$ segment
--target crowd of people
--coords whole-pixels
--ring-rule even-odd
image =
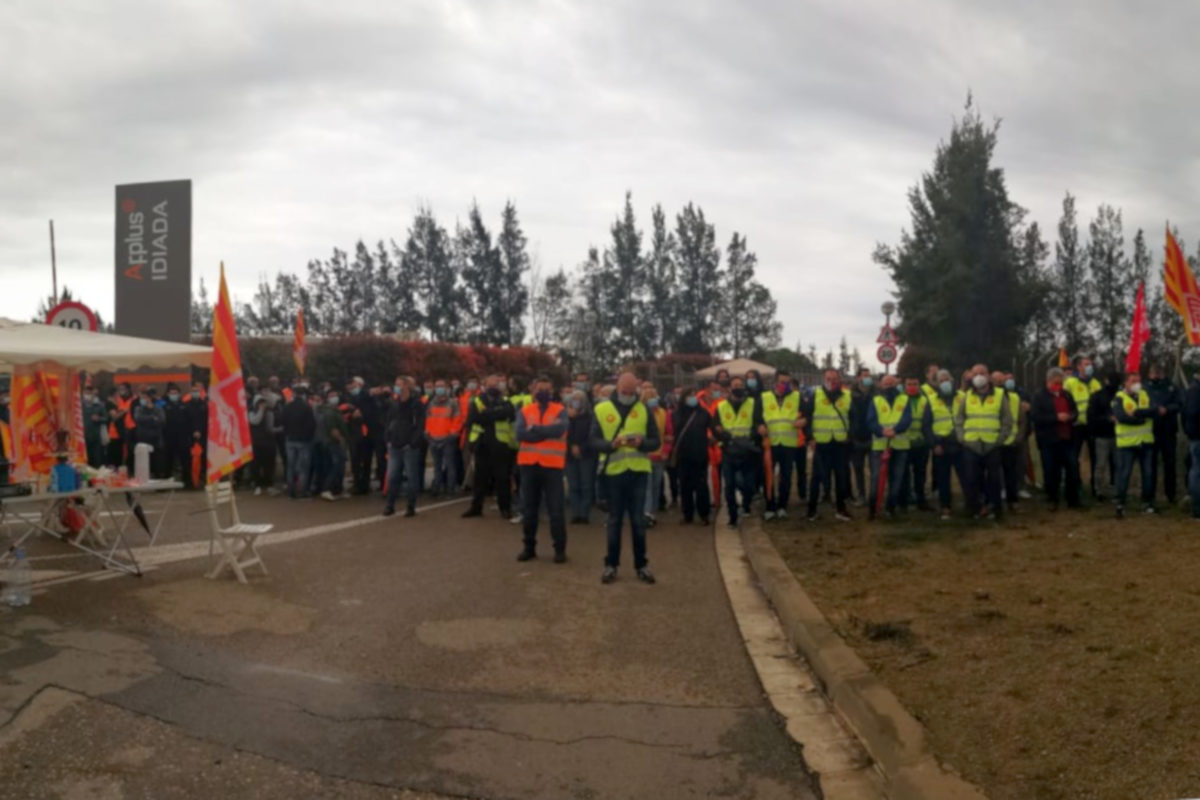
[[[418,496],[471,495],[464,518],[483,516],[489,495],[502,516],[525,526],[521,561],[536,557],[538,519],[546,512],[556,561],[566,561],[566,525],[587,525],[598,508],[607,514],[608,546],[602,579],[613,581],[619,567],[623,520],[629,517],[635,571],[641,580],[653,583],[646,553],[646,531],[668,507],[679,507],[684,522],[707,525],[722,503],[730,526],[750,512],[753,497],[765,496],[765,520],[787,519],[794,498],[809,521],[818,521],[824,500],[837,520],[850,520],[853,506],[890,517],[913,508],[952,518],[955,481],[967,516],[983,520],[1017,512],[1034,488],[1033,447],[1039,456],[1044,494],[1052,510],[1083,504],[1082,461],[1086,454],[1090,495],[1096,501],[1112,499],[1118,518],[1125,513],[1134,465],[1141,471],[1140,509],[1155,514],[1160,482],[1167,503],[1177,500],[1176,445],[1181,422],[1190,444],[1192,513],[1200,519],[1200,379],[1183,392],[1156,365],[1139,374],[1097,376],[1089,358],[1079,357],[1070,369],[1052,368],[1036,390],[1018,386],[1013,375],[977,364],[958,376],[932,363],[922,376],[824,371],[820,385],[803,387],[782,369],[769,376],[720,372],[705,385],[675,387],[666,394],[629,372],[598,383],[579,372],[568,386],[555,387],[546,376],[527,381],[497,375],[420,381],[401,375],[389,386],[369,387],[358,377],[341,386],[248,378],[245,386],[254,459],[234,479],[254,492],[333,501],[347,494],[383,493],[385,514],[414,515]],[[121,383],[102,400],[90,383],[83,392],[88,460],[95,466],[131,465],[136,443],[152,444],[154,477],[174,477],[195,488],[202,484],[207,401],[202,383],[185,394],[173,383],[162,393]],[[7,397],[0,397],[0,421],[7,422]]]

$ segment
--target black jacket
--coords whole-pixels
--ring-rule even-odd
[[[1056,427],[1058,423],[1055,399],[1048,389],[1042,388],[1034,396],[1031,403],[1030,417],[1037,440],[1039,446],[1046,446],[1058,440],[1056,434]],[[1072,396],[1064,389],[1060,394],[1066,398],[1068,410],[1071,416],[1069,424],[1073,426],[1078,415],[1077,406]]]
[[[315,439],[316,427],[316,417],[306,398],[297,395],[293,400],[285,405],[282,411],[280,421],[282,425],[285,438],[292,441],[303,442],[311,442]]]
[[[678,461],[683,462],[706,462],[708,457],[708,430],[711,424],[711,418],[707,410],[698,404],[694,409],[685,405],[680,406],[675,412],[673,426],[675,438],[673,447],[678,453]]]
[[[1156,413],[1153,419],[1153,431],[1157,441],[1176,436],[1178,431],[1178,420],[1183,404],[1181,393],[1172,381],[1166,378],[1146,382],[1146,389],[1153,407],[1164,407],[1168,410],[1164,416]]]
[[[181,401],[172,401],[168,399],[163,406],[165,419],[163,436],[166,444],[170,445],[187,447],[190,443],[192,438],[191,421],[186,405]]]
[[[1096,438],[1115,438],[1115,427],[1111,406],[1116,391],[1106,385],[1098,391],[1094,392],[1090,395],[1087,412],[1087,425],[1089,434]]]
[[[398,396],[393,399],[388,409],[385,433],[386,442],[391,447],[420,447],[424,437],[424,425],[425,409],[418,394],[414,392],[405,400],[401,400]]]
[[[1200,440],[1200,380],[1194,379],[1189,385],[1186,393],[1182,418],[1183,428],[1189,440]]]

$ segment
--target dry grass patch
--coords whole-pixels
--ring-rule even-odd
[[[783,557],[831,622],[930,732],[934,751],[996,800],[1143,800],[1200,797],[1200,524],[1175,512],[1153,518],[1113,519],[1108,508],[1056,514],[1031,507],[1002,526],[975,527],[915,512],[895,523],[786,523],[767,527]]]

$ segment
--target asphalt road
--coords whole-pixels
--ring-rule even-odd
[[[51,587],[27,609],[0,612],[0,720],[14,719],[0,730],[0,781],[6,797],[113,796],[363,796],[521,798],[812,798],[802,757],[767,706],[739,635],[717,567],[711,530],[664,522],[650,533],[649,556],[660,583],[650,587],[635,581],[627,553],[620,579],[608,587],[599,582],[604,544],[603,524],[570,528],[567,565],[552,565],[546,531],[540,560],[519,564],[520,530],[495,515],[461,521],[462,504],[451,504],[408,518],[379,519],[266,546],[263,550],[271,575],[244,585],[201,578],[205,561],[193,558],[164,563],[141,579],[80,580]],[[248,497],[240,501],[243,518],[287,531],[370,517],[380,508],[374,499],[331,504]],[[174,509],[161,543],[169,548],[205,534],[194,496]],[[34,555],[58,555],[52,542]]]

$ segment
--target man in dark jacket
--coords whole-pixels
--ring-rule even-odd
[[[285,405],[280,416],[286,448],[286,475],[287,491],[292,499],[308,496],[311,461],[316,430],[316,418],[309,404],[307,388],[298,385],[294,390],[292,400]]]
[[[387,396],[385,390],[377,387],[368,389],[363,378],[354,377],[348,387],[349,403],[353,405],[358,416],[351,419],[351,424],[358,428],[358,435],[352,437],[352,452],[353,494],[364,495],[369,492],[372,463],[376,464],[376,474],[381,476],[385,470],[386,453],[385,418],[387,407]]]
[[[1101,499],[1111,496],[1115,491],[1115,420],[1112,413],[1112,402],[1121,385],[1121,375],[1110,372],[1101,388],[1093,392],[1089,398],[1087,412],[1088,438],[1094,443],[1095,461],[1093,467],[1092,484],[1096,498]]]
[[[691,523],[697,515],[702,525],[708,526],[711,512],[711,501],[708,484],[709,433],[711,417],[698,398],[695,389],[689,387],[684,390],[681,402],[675,412],[673,429],[676,433],[672,446],[672,455],[679,478],[681,501],[684,523]]]
[[[405,517],[414,517],[419,484],[419,473],[424,467],[420,460],[421,444],[424,439],[424,406],[412,378],[401,376],[395,381],[396,392],[388,409],[386,420],[385,435],[388,449],[387,490],[384,517],[395,513],[395,505],[403,486],[407,503]]]
[[[585,390],[573,389],[565,394],[568,419],[568,452],[566,470],[569,503],[571,511],[570,524],[588,524],[593,501],[598,457],[590,450],[590,435],[592,407]]]
[[[1078,411],[1072,395],[1063,388],[1065,374],[1062,369],[1056,367],[1048,370],[1045,386],[1034,395],[1030,412],[1042,462],[1045,490],[1053,511],[1059,507],[1060,487],[1065,473],[1066,488],[1065,493],[1068,507],[1077,509],[1080,505],[1080,479],[1077,459],[1073,457],[1072,442]]]
[[[133,410],[135,425],[136,441],[140,444],[148,444],[154,448],[150,458],[152,478],[162,477],[163,449],[165,418],[163,410],[156,405],[151,390],[143,386],[139,393],[138,401]]]
[[[871,447],[871,433],[867,423],[868,409],[872,402],[874,391],[874,381],[868,368],[862,367],[850,390],[851,400],[849,419],[850,436],[849,463],[851,475],[854,480],[854,494],[856,505],[864,506],[869,493],[868,480],[865,467]]]
[[[190,426],[190,419],[177,383],[168,383],[166,391],[166,400],[163,406],[164,420],[163,444],[164,450],[162,463],[164,476],[174,480],[177,468],[186,487],[191,488],[190,462],[189,453],[192,440]]]
[[[1189,441],[1190,466],[1188,474],[1188,490],[1191,498],[1193,518],[1200,519],[1200,373],[1197,373],[1189,384],[1186,394],[1182,419],[1183,428]]]
[[[513,428],[516,413],[512,402],[505,396],[501,387],[502,376],[492,375],[485,380],[484,391],[471,400],[466,421],[469,442],[474,446],[474,462],[473,495],[470,507],[462,514],[463,518],[482,516],[484,498],[494,489],[502,517],[513,519],[511,488],[512,470],[515,457],[515,434]]]
[[[1161,469],[1164,493],[1168,503],[1174,506],[1177,496],[1176,455],[1179,417],[1183,404],[1182,394],[1172,381],[1166,377],[1162,366],[1150,365],[1146,387],[1152,406],[1156,409],[1153,421],[1155,469]]]

